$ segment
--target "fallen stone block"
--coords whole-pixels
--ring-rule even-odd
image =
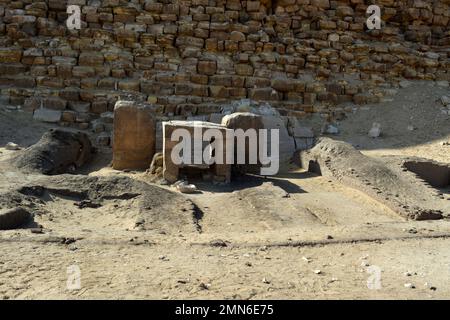
[[[55,123],[60,121],[62,116],[62,112],[59,110],[52,110],[43,108],[39,108],[34,111],[33,118],[35,120],[52,123]]]

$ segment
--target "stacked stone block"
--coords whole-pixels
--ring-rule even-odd
[[[179,119],[216,113],[224,102],[245,98],[269,102],[287,116],[301,117],[312,112],[330,113],[339,105],[350,103],[362,104],[379,101],[386,87],[396,83],[401,78],[415,79],[450,80],[450,0],[336,0],[280,0],[276,1],[204,0],[67,0],[0,0],[0,95],[8,97],[10,103],[20,105],[28,111],[37,111],[38,118],[87,129],[92,120],[112,111],[117,100],[123,98],[155,104],[162,118]],[[366,26],[366,9],[372,3],[382,7],[382,30],[368,30]],[[69,31],[66,25],[68,4],[80,5],[82,14],[82,30]]]

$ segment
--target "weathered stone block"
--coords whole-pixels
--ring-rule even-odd
[[[40,121],[52,123],[55,123],[60,121],[62,116],[62,112],[58,110],[53,110],[41,108],[35,110],[33,115],[33,119]]]
[[[129,101],[118,101],[115,106],[114,111],[114,127],[113,150],[113,168],[117,170],[130,169],[145,169],[149,167],[155,152],[155,121],[151,105],[139,104]]]

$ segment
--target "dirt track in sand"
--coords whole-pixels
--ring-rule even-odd
[[[409,299],[450,298],[450,222],[446,220],[414,222],[404,220],[388,208],[360,192],[324,178],[296,170],[276,178],[268,179],[251,178],[238,180],[229,188],[221,188],[199,183],[202,193],[188,196],[173,194],[183,204],[194,203],[196,207],[171,204],[161,210],[154,206],[155,215],[140,205],[140,199],[102,199],[102,207],[82,209],[75,205],[80,199],[51,193],[42,199],[45,212],[34,219],[45,228],[43,234],[32,233],[29,229],[0,232],[0,298],[84,299],[89,298],[153,298],[157,299],[196,298],[258,299],[271,298],[308,298],[390,298]],[[365,154],[381,155],[393,153],[428,157],[450,163],[450,153],[441,142],[450,140],[448,118],[439,115],[439,107],[430,96],[418,107],[399,112],[396,133],[387,127],[383,138],[373,140],[365,136],[374,118],[367,113],[383,114],[377,108],[392,107],[378,105],[368,110],[360,110],[342,122],[343,135],[336,137],[356,143]],[[35,142],[48,127],[31,121],[27,114],[2,113],[0,121],[17,124],[0,127],[1,147],[11,140],[26,147]],[[8,192],[25,184],[47,184],[38,176],[26,176],[0,165],[0,193]],[[121,173],[104,166],[108,161],[108,153],[99,153],[95,162],[83,172],[109,179],[125,176],[149,182],[145,173]],[[402,132],[403,120],[409,115],[419,119],[424,109],[428,112],[435,109],[436,122],[431,129],[425,125],[429,118],[424,118],[417,130]],[[81,272],[81,290],[67,290],[67,266],[78,265]],[[381,268],[381,290],[371,290],[366,286],[370,276],[370,265]],[[410,92],[406,90],[404,95],[400,93],[391,104],[407,103]],[[0,148],[0,161],[13,152]],[[424,95],[440,96],[442,92],[425,90]],[[142,219],[146,214],[159,219],[157,223],[151,223],[152,219]],[[183,217],[173,224],[172,214]],[[392,121],[393,114],[386,114],[386,122]],[[406,283],[414,283],[415,289],[405,287]],[[151,192],[143,194],[143,198],[155,196]],[[174,190],[162,185],[154,187]]]

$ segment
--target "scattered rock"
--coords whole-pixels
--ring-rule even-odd
[[[20,146],[12,142],[8,142],[5,147],[6,150],[14,151],[21,150]]]
[[[82,200],[84,201],[76,202],[73,204],[79,208],[79,209],[90,208],[98,208],[102,206],[100,203],[94,202],[90,200]]]
[[[42,234],[44,233],[43,228],[39,227],[41,228],[31,228],[30,231],[32,234]]]
[[[312,260],[308,258],[303,256],[302,259],[303,260],[308,263],[312,262],[310,261]]]
[[[197,193],[198,191],[198,190],[196,186],[192,184],[188,184],[185,182],[183,182],[178,184],[177,183],[176,188],[177,190],[182,193],[189,194]]]
[[[313,272],[316,274],[322,274],[322,271],[320,270],[314,270]]]
[[[63,238],[61,241],[62,244],[68,245],[76,242],[76,239],[74,238]]]
[[[209,290],[210,286],[211,286],[210,284],[206,284],[202,282],[202,283],[199,284],[199,288],[203,290]]]
[[[415,286],[411,283],[405,283],[404,286],[406,288],[415,289]]]
[[[159,152],[154,155],[149,169],[149,173],[153,174],[157,174],[158,168],[162,168],[163,166],[163,153]]]
[[[369,137],[374,138],[378,138],[381,134],[381,124],[376,122],[374,122],[371,129],[369,130],[368,135]]]
[[[228,245],[226,241],[219,239],[214,240],[210,241],[210,246],[215,247],[227,247]]]

